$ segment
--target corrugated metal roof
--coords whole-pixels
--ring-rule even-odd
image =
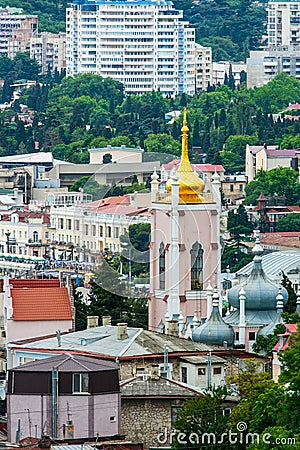
[[[56,450],[93,450],[96,448],[88,444],[72,444],[70,445],[61,445],[51,446],[51,449]]]
[[[282,271],[286,274],[291,270],[297,270],[300,266],[300,250],[290,250],[286,251],[273,252],[262,256],[262,263],[263,269],[267,276],[271,278],[280,275]],[[253,261],[252,261],[237,272],[235,273],[238,275],[250,275],[253,267]]]
[[[208,351],[214,349],[221,349],[217,346],[209,346],[205,344],[194,342],[186,339],[145,330],[139,328],[127,327],[128,338],[124,340],[117,340],[117,326],[102,326],[66,334],[61,336],[61,345],[58,347],[58,342],[56,337],[48,338],[22,344],[18,344],[18,348],[52,350],[57,350],[89,352],[94,354],[105,355],[113,357],[129,356],[137,356],[155,354],[164,354],[164,345],[167,345],[169,352],[185,352]]]

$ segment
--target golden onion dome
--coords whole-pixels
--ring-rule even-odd
[[[195,174],[192,168],[189,160],[188,151],[188,135],[189,129],[187,125],[186,112],[186,108],[184,108],[184,116],[183,125],[181,129],[182,133],[182,150],[181,161],[179,167],[177,171],[177,175],[179,186],[179,199],[181,203],[202,203],[203,199],[201,196],[205,186],[203,181]],[[169,179],[166,184],[166,190],[171,193],[172,187],[172,181],[173,180]]]

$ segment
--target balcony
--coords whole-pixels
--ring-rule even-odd
[[[31,239],[29,239],[28,243],[26,245],[29,247],[41,247],[43,245],[41,240],[38,240],[34,241]]]

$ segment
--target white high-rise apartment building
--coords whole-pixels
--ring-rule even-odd
[[[196,65],[195,60],[195,30],[182,20],[183,12],[175,9],[171,1],[165,0],[122,0],[118,1],[106,0],[78,0],[73,2],[67,10],[66,27],[67,38],[66,61],[67,74],[72,76],[78,73],[94,73],[120,81],[124,84],[126,93],[140,94],[154,90],[159,90],[165,95],[174,96],[183,92],[190,94],[195,94]]]
[[[267,30],[268,42],[268,46],[288,46],[298,44],[300,43],[300,1],[298,0],[285,1],[269,0],[267,9],[268,13]]]

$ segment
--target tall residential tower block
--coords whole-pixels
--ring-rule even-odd
[[[175,9],[171,1],[165,0],[131,0],[127,1],[77,0],[72,3],[67,10],[66,34],[67,38],[66,57],[67,74],[72,76],[78,73],[92,73],[111,78],[123,83],[126,93],[140,94],[154,90],[159,90],[165,95],[174,96],[181,93],[194,94],[196,89],[195,40],[195,30],[189,26],[188,22],[183,21],[183,12]]]

